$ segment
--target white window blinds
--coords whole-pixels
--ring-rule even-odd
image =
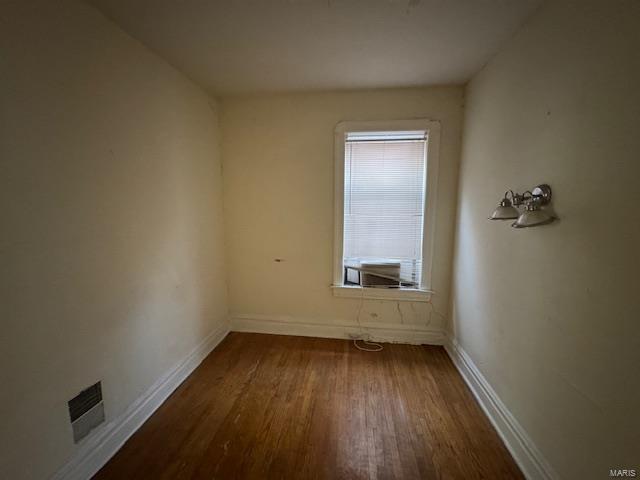
[[[425,157],[427,137],[424,131],[405,132],[378,132],[348,133],[345,141],[344,218],[343,261],[345,266],[364,263],[400,263],[400,276],[403,281],[413,283],[417,288],[421,283],[426,167]]]

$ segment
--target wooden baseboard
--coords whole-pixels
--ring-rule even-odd
[[[367,334],[372,341],[411,344],[425,344],[440,345],[444,344],[445,336],[443,330],[426,328],[419,325],[400,324],[364,323],[360,327],[357,323],[337,322],[325,322],[313,320],[299,320],[291,317],[279,316],[269,316],[253,314],[233,314],[231,320],[231,331],[246,332],[329,338],[350,339],[362,333]]]
[[[557,480],[559,477],[535,445],[527,433],[507,408],[469,356],[458,343],[455,338],[449,337],[445,344],[445,349],[482,408],[525,476],[529,480]]]
[[[226,336],[229,331],[228,324],[226,323],[213,330],[194,350],[162,377],[130,406],[124,413],[94,431],[83,441],[73,457],[55,474],[50,479],[55,480],[86,480],[92,477],[122,446],[127,440],[156,410]]]

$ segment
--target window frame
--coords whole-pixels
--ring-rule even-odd
[[[440,122],[428,119],[413,119],[409,120],[365,121],[348,121],[337,123],[334,133],[334,233],[332,294],[337,297],[377,299],[384,300],[429,302],[432,292],[431,286],[435,239],[435,230],[440,138]],[[356,132],[410,131],[423,130],[427,132],[426,154],[426,181],[425,186],[426,190],[424,212],[422,256],[422,283],[419,288],[397,288],[387,289],[344,285],[343,251],[344,243],[344,204],[345,142],[347,133]]]

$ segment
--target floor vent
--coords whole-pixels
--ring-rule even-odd
[[[104,408],[101,387],[101,382],[98,382],[82,391],[68,402],[69,413],[73,431],[74,442],[77,443],[83,438],[88,435],[91,430],[100,424],[105,421]]]

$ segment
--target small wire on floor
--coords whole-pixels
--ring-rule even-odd
[[[370,341],[366,339],[363,338],[359,339],[354,339],[353,342],[354,346],[359,350],[367,352],[377,352],[383,350],[383,345],[379,343]],[[364,287],[361,286],[361,295],[356,319],[360,332],[360,337],[365,337],[365,333],[362,325],[360,319],[361,312],[363,307],[364,299]],[[361,345],[357,342],[362,342],[362,345]]]
[[[379,343],[366,340],[362,340],[354,339],[353,342],[354,346],[359,350],[367,352],[377,352],[383,350],[383,346]],[[362,346],[357,343],[362,341],[363,345]]]

